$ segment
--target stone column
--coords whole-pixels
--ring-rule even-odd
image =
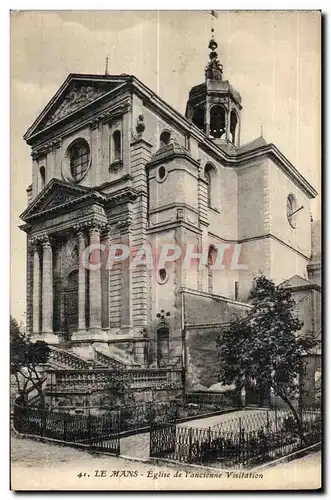
[[[101,276],[100,253],[100,225],[94,224],[89,227],[90,242],[90,246],[96,245],[96,248],[91,250],[90,257],[89,286],[89,329],[101,329]]]
[[[32,326],[32,330],[33,334],[38,334],[40,331],[40,326],[39,322],[40,318],[40,262],[39,249],[35,241],[32,243],[33,247],[33,294],[32,305],[33,311]]]
[[[42,333],[53,333],[53,256],[51,244],[47,236],[42,240],[43,256],[43,262],[42,285]]]
[[[83,229],[78,229],[77,232],[78,243],[79,259],[78,282],[78,330],[86,330],[86,323],[85,319],[86,311],[86,271],[82,256],[85,249],[85,237]]]

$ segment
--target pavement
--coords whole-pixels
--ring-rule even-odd
[[[316,489],[321,485],[321,452],[316,452],[297,460],[262,469],[257,469],[251,472],[241,471],[228,471],[178,464],[174,466],[160,462],[156,464],[120,457],[93,454],[65,446],[12,436],[11,443],[11,489],[18,491],[41,490],[45,491],[82,490],[150,490],[252,490],[271,489],[275,490]],[[122,453],[130,452],[129,441]],[[146,435],[140,435],[142,442],[146,442]]]

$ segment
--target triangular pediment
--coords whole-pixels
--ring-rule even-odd
[[[50,211],[54,211],[59,208],[63,208],[75,201],[77,201],[91,192],[91,188],[88,188],[80,186],[74,186],[59,180],[52,179],[38,195],[25,211],[20,216],[23,221],[28,221],[31,219]]]
[[[126,82],[128,77],[124,75],[120,76],[78,75],[69,75],[63,84],[26,133],[23,138],[28,141],[32,136],[66,119],[75,113],[87,107],[91,104],[107,95]]]

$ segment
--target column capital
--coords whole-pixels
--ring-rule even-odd
[[[78,238],[84,238],[85,234],[86,227],[85,223],[80,222],[80,223],[74,225],[73,228]]]
[[[35,254],[34,253],[39,251],[39,243],[37,239],[32,237],[28,239],[28,253],[31,255]]]
[[[106,223],[105,222],[94,219],[91,220],[86,222],[85,225],[90,235],[94,233],[95,234],[100,234],[100,233],[104,228],[106,225]]]
[[[114,228],[116,228],[116,224],[115,226],[111,226],[110,224],[105,224],[103,228],[102,229],[102,234],[101,236],[105,239],[110,239],[112,236],[114,232]]]
[[[43,249],[47,248],[51,248],[51,240],[47,234],[40,236],[40,243]]]
[[[122,220],[117,222],[116,227],[122,232],[129,232],[131,231],[131,227],[132,221],[130,217],[126,218],[128,219]]]

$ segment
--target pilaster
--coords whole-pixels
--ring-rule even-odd
[[[120,229],[121,235],[121,243],[129,248],[130,252],[129,257],[121,262],[122,273],[121,274],[121,288],[122,292],[121,315],[121,329],[123,330],[127,329],[129,330],[133,327],[132,316],[132,275],[131,260],[132,242],[131,225],[131,221],[130,219],[122,221],[118,223]]]
[[[131,170],[133,178],[133,186],[139,194],[132,208],[132,249],[137,252],[147,241],[148,209],[148,182],[146,170],[146,166],[151,159],[151,153],[152,145],[142,138],[142,134],[144,129],[143,116],[141,115],[137,126],[142,132],[136,136],[131,144]],[[148,300],[147,296],[148,290],[148,271],[145,265],[137,266],[132,269],[132,308],[133,322],[134,326],[147,326],[148,310]]]

